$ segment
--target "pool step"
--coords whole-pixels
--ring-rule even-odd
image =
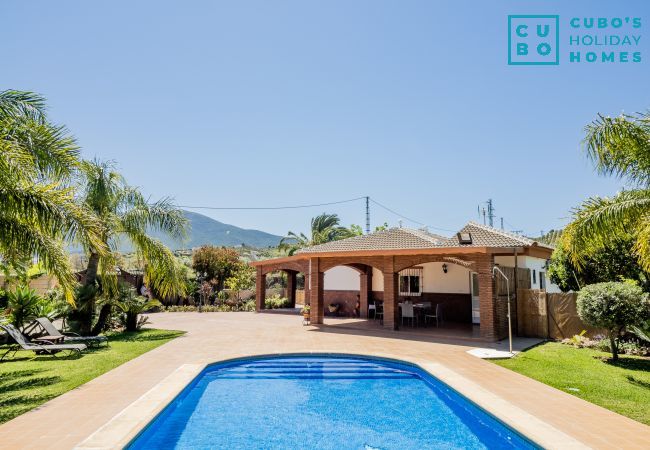
[[[213,374],[214,378],[225,379],[336,379],[343,380],[366,379],[406,379],[418,377],[412,373],[370,362],[361,362],[357,360],[337,360],[337,362],[306,359],[302,361],[293,360],[289,361],[279,359],[275,361],[253,362],[233,367],[227,367]]]

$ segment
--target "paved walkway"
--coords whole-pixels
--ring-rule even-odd
[[[108,448],[111,441],[124,442],[126,434],[132,435],[147,417],[136,414],[144,399],[162,404],[187,381],[184,369],[223,359],[261,354],[310,352],[367,354],[406,360],[418,364],[525,434],[549,448],[646,448],[650,439],[650,428],[466,353],[475,343],[460,340],[457,344],[449,340],[437,342],[423,338],[405,339],[404,333],[378,330],[366,333],[332,326],[303,327],[299,316],[245,313],[164,313],[150,316],[155,327],[184,330],[188,333],[36,409],[0,426],[0,448],[31,449]],[[105,427],[115,417],[138,417],[122,423],[120,427]],[[162,386],[166,386],[167,396],[157,396]],[[170,388],[170,380],[179,385]]]

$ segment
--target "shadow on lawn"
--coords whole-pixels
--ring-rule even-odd
[[[33,370],[19,370],[4,372],[0,381],[0,392],[2,392],[2,396],[0,396],[0,423],[5,422],[17,416],[34,408],[35,406],[45,402],[59,395],[52,392],[37,391],[35,394],[32,390],[52,385],[61,381],[61,377],[57,376],[38,376],[34,377],[34,375],[45,371],[45,369],[35,369]]]
[[[178,337],[186,333],[179,331],[174,331],[172,330],[164,332],[152,333],[147,333],[146,330],[136,332],[125,332],[109,335],[109,342],[140,342],[153,341],[166,340]]]
[[[610,365],[624,369],[638,371],[650,372],[650,359],[632,358],[619,357],[619,361],[614,361],[610,359],[605,360],[606,363]]]
[[[7,378],[0,383],[0,392],[5,393],[21,390],[23,389],[47,386],[61,381],[61,377],[57,376],[28,377],[23,373],[26,371],[17,371],[15,372],[10,372],[3,374],[3,378]],[[31,371],[28,375],[32,375],[37,372],[43,372],[41,371]],[[23,372],[22,376],[16,374]],[[4,403],[4,401],[0,401],[0,405]]]

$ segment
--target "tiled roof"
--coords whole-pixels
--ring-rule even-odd
[[[404,228],[395,228],[322,244],[302,249],[296,253],[317,253],[374,250],[391,250],[464,247],[514,247],[539,245],[543,247],[552,248],[525,237],[473,222],[470,222],[461,229],[459,233],[471,233],[472,240],[471,244],[460,244],[457,233],[450,237],[446,237],[434,234],[427,231]]]
[[[409,249],[416,249],[436,247],[440,241],[445,241],[447,238],[422,231],[405,228],[390,228],[390,229],[330,242],[302,249],[297,253],[332,252],[338,252],[364,250]]]

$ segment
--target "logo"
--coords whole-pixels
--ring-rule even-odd
[[[508,65],[559,65],[559,15],[508,15]]]

